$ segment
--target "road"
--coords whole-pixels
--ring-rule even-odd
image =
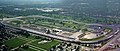
[[[113,43],[111,42],[116,42],[114,41],[120,37],[120,30],[119,33],[115,36],[114,37],[112,40],[99,49],[98,51],[105,51],[106,48],[111,44]]]

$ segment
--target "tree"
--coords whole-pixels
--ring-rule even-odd
[[[1,21],[2,21],[4,17],[3,14],[0,14]]]
[[[81,30],[84,32],[88,31],[88,29],[86,28]]]
[[[42,37],[36,36],[34,37],[37,39],[41,38]]]
[[[29,48],[29,45],[24,45],[23,48],[25,49]]]
[[[48,29],[46,32],[46,34],[50,34],[50,30]]]

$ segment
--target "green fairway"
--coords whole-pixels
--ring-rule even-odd
[[[53,47],[54,46],[58,45],[60,42],[55,40],[48,42],[39,44],[37,43],[41,41],[40,40],[36,41],[35,41],[29,44],[40,48],[47,50]]]
[[[7,41],[5,41],[5,44],[9,47],[13,48],[17,47],[26,43],[28,41],[21,40],[23,39],[15,38]]]

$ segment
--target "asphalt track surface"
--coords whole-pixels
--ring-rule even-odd
[[[95,44],[103,42],[114,37],[114,36],[119,29],[118,30],[119,26],[117,25],[110,25],[96,24],[85,24],[88,25],[93,25],[100,26],[109,27],[113,29],[114,30],[110,33],[108,33],[110,34],[106,36],[103,40],[93,41],[75,41],[75,39],[73,38],[67,37],[63,37],[58,35],[48,34],[43,33],[33,30],[25,28],[18,28],[11,26],[7,24],[2,23],[7,27],[9,27],[21,30],[24,30],[29,32],[32,33],[39,35],[40,35],[52,38],[61,40],[65,41],[78,43],[83,44]],[[24,17],[14,17],[16,18],[11,18],[7,19],[7,18],[3,20],[7,21],[5,20],[10,20],[15,19],[22,18]],[[78,22],[73,20],[64,20],[64,19],[61,21],[71,21],[76,23],[80,23],[82,22]],[[50,19],[55,19],[53,18],[41,16],[38,17]],[[62,19],[58,19],[56,20],[60,20]]]

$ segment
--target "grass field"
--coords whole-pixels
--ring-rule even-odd
[[[17,38],[12,39],[7,41],[5,41],[5,44],[9,47],[13,48],[17,47],[26,43],[27,41]]]
[[[39,39],[35,39],[35,36],[30,36],[27,38],[24,36],[19,36],[21,37],[14,38],[4,42],[5,44],[6,45],[11,48],[13,49],[14,48],[21,46],[21,45],[25,45],[25,44],[29,46],[29,48],[25,49],[21,47],[17,49],[19,50],[17,51],[46,51],[54,46],[58,45],[60,42],[56,40],[52,40],[49,42],[44,43],[40,44],[37,43],[43,41]]]
[[[58,45],[60,42],[55,40],[54,40],[50,42],[38,44],[38,42],[42,41],[41,40],[35,41],[29,44],[40,48],[47,50],[53,47],[54,46]]]
[[[51,19],[47,18],[35,17],[27,17],[29,18],[25,17],[27,18],[18,18],[21,20],[10,20],[10,22],[8,24],[18,27],[20,27],[20,25],[22,25],[31,24],[29,25],[33,24],[39,26],[41,26],[51,28],[58,28],[59,27],[64,28],[68,28],[72,30],[78,30],[83,28],[85,24],[82,23],[80,24],[77,23],[72,21],[68,21],[62,20],[62,21],[58,19]]]
[[[28,49],[18,48],[18,51],[36,51],[36,50],[29,48]]]
[[[29,42],[30,41],[34,40],[36,39],[32,36],[30,36],[27,38],[23,36],[15,38],[14,38],[4,42],[8,47],[10,47],[14,48],[24,44]]]

